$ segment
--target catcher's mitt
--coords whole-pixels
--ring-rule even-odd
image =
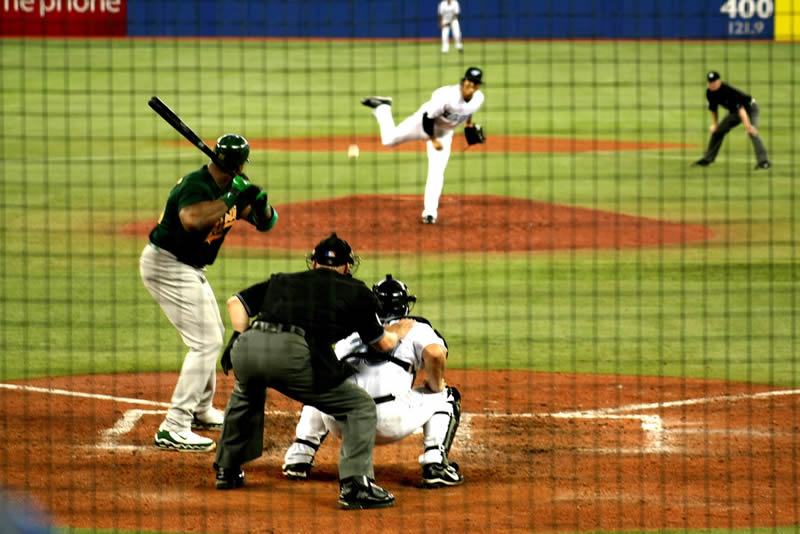
[[[468,145],[471,145],[486,142],[486,138],[483,129],[479,124],[475,124],[472,126],[464,128],[464,134]]]

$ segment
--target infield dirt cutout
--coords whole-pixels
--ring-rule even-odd
[[[273,391],[268,392],[263,457],[244,466],[249,481],[244,489],[226,492],[214,490],[213,453],[162,452],[152,445],[153,434],[163,417],[177,377],[171,373],[52,378],[0,385],[2,484],[27,491],[53,514],[57,526],[175,532],[249,533],[392,532],[510,532],[771,527],[797,524],[798,478],[796,451],[799,419],[798,390],[771,390],[765,386],[686,379],[553,374],[526,372],[449,370],[448,381],[462,391],[464,412],[450,458],[461,465],[466,481],[459,487],[430,490],[419,489],[421,434],[375,449],[376,480],[398,498],[394,509],[354,512],[336,508],[338,439],[330,436],[321,448],[310,481],[293,482],[281,477],[282,456],[293,438],[300,405]],[[233,377],[219,374],[216,405],[223,407],[233,386]]]

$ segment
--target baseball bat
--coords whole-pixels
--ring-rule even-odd
[[[222,169],[228,170],[226,166],[220,161],[216,153],[210,148],[205,143],[184,121],[157,96],[152,96],[148,102],[149,106],[170,125],[205,154],[218,166]]]

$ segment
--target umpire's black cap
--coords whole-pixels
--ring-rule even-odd
[[[708,82],[710,83],[715,81],[721,79],[721,76],[719,72],[715,71],[709,71],[706,76]]]
[[[311,255],[311,260],[315,261],[317,264],[329,266],[340,266],[348,263],[352,265],[355,264],[355,257],[350,246],[346,241],[339,238],[335,232],[327,238],[319,242],[314,249]]]
[[[482,75],[483,73],[481,69],[477,67],[469,67],[466,71],[464,75],[463,80],[467,80],[471,81],[476,84],[482,84]]]

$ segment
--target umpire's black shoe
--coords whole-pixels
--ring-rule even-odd
[[[372,97],[367,97],[361,100],[361,104],[371,108],[375,108],[381,105],[387,105],[391,106],[392,102],[392,97],[374,96],[370,96]]]
[[[771,168],[772,164],[768,161],[762,161],[764,162],[760,162],[755,166],[755,170],[765,170]]]
[[[338,503],[340,508],[350,510],[381,508],[385,508],[394,506],[395,500],[394,496],[376,484],[366,476],[344,478],[340,483],[340,492]]]
[[[708,166],[712,164],[712,161],[708,160],[704,158],[701,158],[693,163],[692,166],[704,166],[702,167]]]
[[[227,490],[239,488],[244,486],[246,481],[245,473],[243,472],[241,468],[223,468],[214,463],[214,467],[216,472],[216,489],[221,490]]]
[[[433,488],[447,486],[454,486],[464,483],[464,477],[459,473],[457,464],[453,463],[431,463],[423,466],[423,470],[422,483],[424,487]]]

